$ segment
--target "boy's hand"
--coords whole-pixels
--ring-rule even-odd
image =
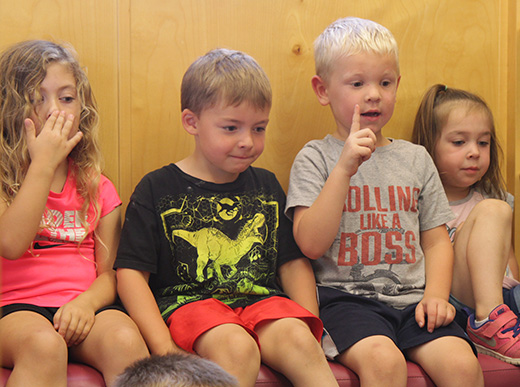
[[[373,131],[368,128],[360,129],[360,109],[359,105],[356,105],[354,111],[350,132],[347,138],[341,155],[338,164],[343,167],[349,177],[353,176],[357,171],[358,167],[365,161],[369,159],[376,146],[376,137]]]
[[[431,333],[436,328],[450,324],[453,320],[455,316],[455,308],[447,301],[443,299],[435,297],[424,297],[417,306],[415,310],[415,317],[416,321],[420,327],[424,327],[427,322],[427,330]]]
[[[75,299],[59,308],[54,317],[54,326],[57,331],[65,340],[68,346],[78,345],[87,337],[94,323],[95,317],[95,312],[85,304],[77,299]]]
[[[36,130],[34,122],[28,118],[24,121],[26,132],[28,150],[32,161],[38,160],[40,162],[56,167],[66,158],[81,139],[83,134],[79,131],[69,139],[69,136],[74,124],[74,116],[70,115],[66,116],[64,112],[54,111],[49,117],[42,128],[39,134],[36,134]]]

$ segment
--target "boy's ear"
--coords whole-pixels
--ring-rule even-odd
[[[198,117],[195,113],[188,109],[184,109],[181,114],[181,120],[184,128],[188,133],[192,135],[196,135],[197,133],[197,129]]]
[[[328,97],[327,88],[327,87],[324,81],[320,76],[316,75],[314,75],[311,80],[312,87],[321,105],[325,106],[329,104],[330,102]]]

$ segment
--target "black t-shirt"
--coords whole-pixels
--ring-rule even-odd
[[[232,183],[216,184],[200,180],[184,173],[173,163],[145,176],[137,186],[132,196],[127,210],[115,267],[151,272],[149,284],[164,319],[168,318],[175,309],[188,303],[212,297],[218,299],[233,308],[246,306],[271,296],[283,294],[277,282],[277,268],[286,262],[303,256],[293,239],[291,221],[283,215],[285,204],[285,194],[274,174],[264,169],[250,167]]]

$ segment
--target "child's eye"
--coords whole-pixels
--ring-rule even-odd
[[[391,85],[392,84],[391,81],[385,80],[386,81],[382,81],[381,84],[382,86],[387,87]]]
[[[66,96],[66,97],[59,98],[64,102],[66,103],[70,103],[76,100],[75,99],[75,98],[70,96]]]
[[[459,140],[455,141],[452,141],[452,144],[456,146],[461,146],[465,143],[463,142],[465,141]]]
[[[360,87],[364,84],[360,81],[354,81],[356,82],[352,82],[351,85],[354,87]]]
[[[479,141],[478,144],[483,147],[485,147],[489,146],[489,142],[487,141]]]
[[[226,131],[232,132],[237,130],[237,127],[235,126],[225,126],[222,128]]]
[[[257,127],[253,129],[255,130],[254,131],[259,133],[264,131],[267,129],[264,127]]]

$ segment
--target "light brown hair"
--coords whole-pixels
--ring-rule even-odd
[[[215,49],[201,57],[191,64],[184,75],[181,86],[181,110],[188,109],[198,115],[205,109],[213,107],[221,101],[229,106],[236,106],[243,102],[247,102],[257,109],[271,108],[272,94],[269,80],[266,74],[254,59],[248,55],[239,51],[224,49]]]
[[[477,95],[461,89],[451,88],[441,84],[436,84],[429,88],[425,94],[418,109],[415,119],[412,136],[412,142],[419,144],[424,146],[435,161],[434,150],[441,133],[443,127],[446,123],[450,113],[455,107],[465,107],[470,111],[473,109],[477,109],[488,116],[490,124],[490,163],[488,169],[480,181],[476,182],[472,188],[476,188],[480,190],[491,197],[505,199],[506,195],[505,183],[500,171],[500,163],[503,156],[502,150],[498,142],[492,112],[484,100]]]

